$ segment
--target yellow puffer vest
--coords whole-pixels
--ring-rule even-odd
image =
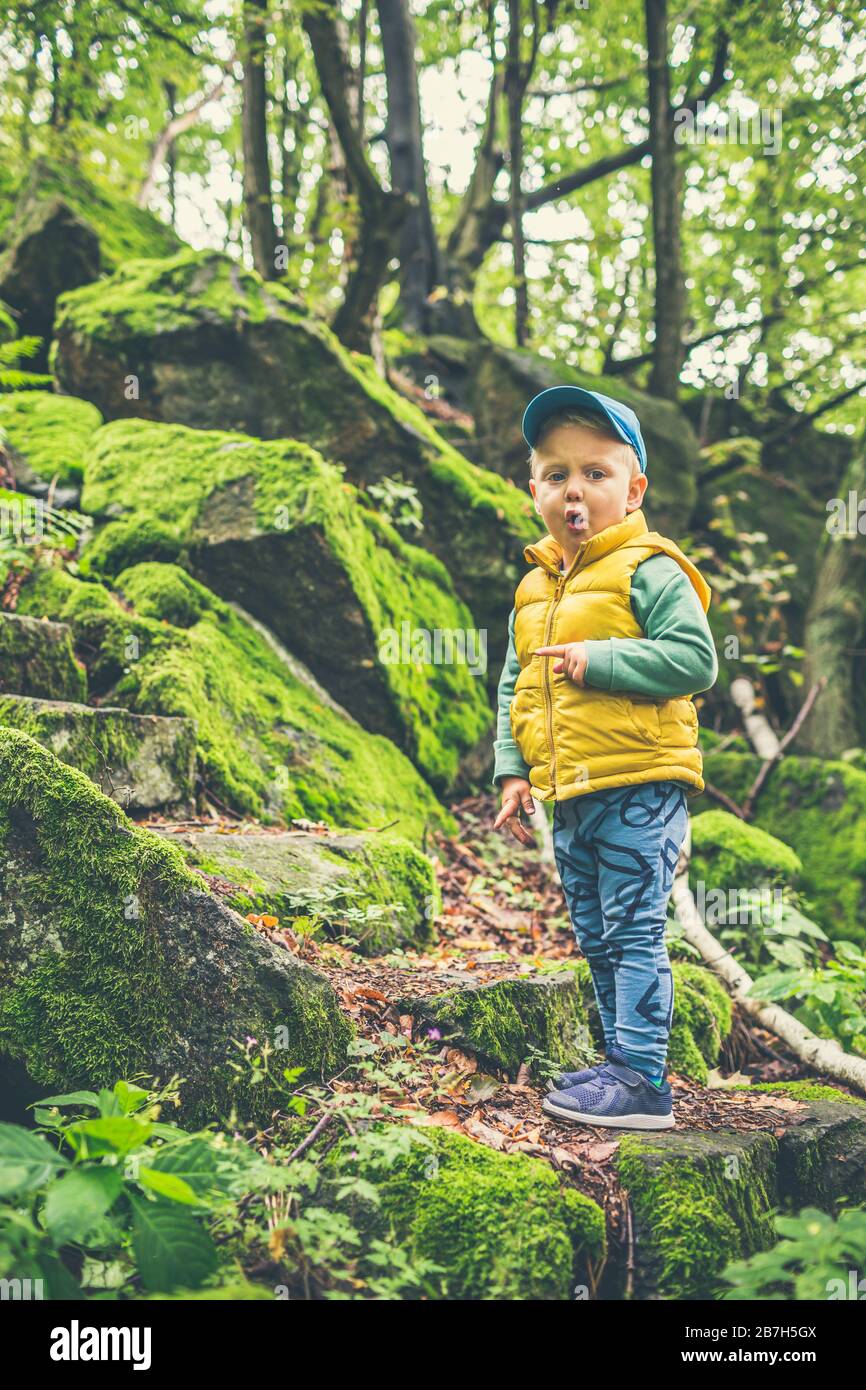
[[[582,543],[566,575],[559,568],[563,550],[550,534],[524,549],[525,560],[536,565],[519,583],[515,597],[515,647],[521,667],[510,709],[512,734],[529,766],[533,793],[539,800],[564,799],[610,787],[670,779],[687,783],[689,798],[703,791],[702,754],[697,745],[698,715],[690,695],[661,700],[640,695],[583,686],[551,668],[558,658],[533,656],[536,647],[613,637],[638,638],[645,636],[630,606],[631,577],[638,563],[655,553],[665,552],[679,563],[694,587],[706,613],[712,592],[695,566],[672,541],[648,529],[642,508]]]

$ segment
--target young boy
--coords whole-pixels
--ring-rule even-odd
[[[599,393],[563,385],[543,391],[529,402],[521,427],[530,451],[530,491],[549,534],[523,551],[532,568],[518,585],[509,624],[509,647],[499,684],[493,785],[501,783],[502,803],[493,828],[506,826],[522,844],[534,843],[520,813],[535,814],[534,798],[554,801],[553,834],[555,857],[576,939],[589,965],[604,1035],[606,1060],[599,1066],[560,1075],[542,1108],[560,1119],[618,1128],[661,1129],[675,1126],[665,1061],[673,1009],[673,978],[664,938],[668,900],[688,818],[686,799],[704,790],[696,711],[690,696],[715,684],[719,666],[706,616],[711,590],[697,569],[673,541],[649,530],[641,506],[648,483],[646,452],[638,418],[627,406]]]

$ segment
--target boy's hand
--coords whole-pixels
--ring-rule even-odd
[[[535,845],[534,837],[520,819],[521,812],[532,816],[535,812],[535,805],[531,793],[531,785],[528,780],[518,777],[504,777],[502,781],[502,802],[500,811],[493,824],[493,829],[499,829],[505,823],[514,837],[525,845]]]
[[[581,641],[556,645],[535,649],[533,654],[558,656],[562,659],[554,663],[553,668],[554,672],[564,674],[581,686],[585,686],[584,676],[588,662],[588,658],[585,643]]]

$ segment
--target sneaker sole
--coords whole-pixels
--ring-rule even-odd
[[[561,1119],[596,1126],[623,1128],[633,1128],[643,1130],[670,1129],[677,1126],[673,1114],[662,1116],[649,1115],[617,1116],[600,1116],[596,1114],[579,1111],[560,1106],[546,1098],[542,1102],[542,1110]]]

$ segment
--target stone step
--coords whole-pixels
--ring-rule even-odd
[[[269,1079],[253,1085],[242,1056],[250,1038],[275,1048],[277,1076],[286,1068],[304,1067],[306,1081],[325,1081],[344,1066],[352,1029],[329,982],[283,947],[266,939],[208,891],[166,840],[134,825],[92,782],[21,731],[0,727],[0,1007],[4,1021],[0,1085],[6,1117],[19,1119],[25,1105],[49,1094],[113,1086],[120,1079],[181,1076],[181,1109],[170,1116],[191,1128],[228,1115],[234,1103],[241,1118],[267,1124],[282,1094]]]
[[[179,846],[189,865],[204,873],[214,892],[241,914],[272,915],[289,927],[293,918],[318,911],[326,920],[326,934],[333,937],[346,933],[358,939],[357,949],[364,955],[380,955],[399,945],[419,946],[429,942],[440,903],[432,862],[405,839],[384,838],[375,832],[333,833],[298,832],[222,833],[210,830],[155,829],[168,841]],[[366,918],[346,919],[346,910],[366,914]]]
[[[621,1137],[614,1163],[620,1180],[628,1191],[633,1221],[632,1272],[615,1262],[605,1273],[605,1297],[622,1298],[627,1292],[635,1299],[711,1299],[730,1286],[720,1276],[725,1265],[777,1244],[773,1209],[785,1215],[812,1206],[835,1216],[839,1200],[856,1205],[866,1201],[866,1102],[809,1081],[740,1088],[750,1092],[803,1100],[800,1113],[784,1112],[777,1127],[744,1132],[726,1128],[718,1131],[678,1130],[645,1134],[631,1131]]]
[[[0,695],[11,694],[54,700],[83,701],[87,693],[86,671],[74,656],[71,631],[68,625],[27,616],[0,612]]]
[[[86,774],[102,791],[131,813],[165,811],[175,814],[188,814],[194,809],[196,726],[192,719],[133,714],[122,708],[92,707],[70,701],[44,700],[17,695],[0,695],[0,725],[25,732],[67,764]]]

